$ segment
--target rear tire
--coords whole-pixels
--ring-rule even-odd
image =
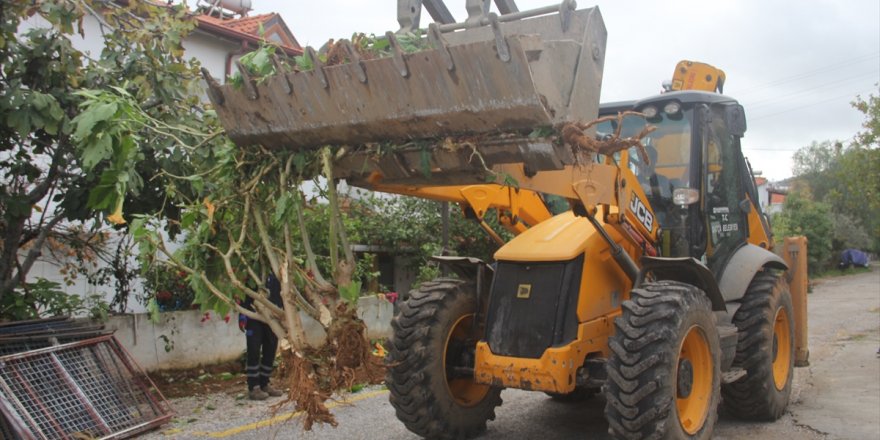
[[[454,367],[474,368],[474,344],[472,329],[476,295],[468,290],[472,286],[461,280],[442,279],[425,283],[400,304],[400,311],[392,321],[393,335],[391,339],[386,380],[390,393],[390,401],[398,417],[411,432],[429,439],[458,439],[472,437],[486,430],[486,422],[495,418],[494,408],[501,404],[500,388],[477,384],[472,378],[453,371]]]
[[[755,275],[742,300],[742,304],[732,319],[739,331],[737,351],[733,367],[746,370],[746,376],[735,382],[721,386],[725,409],[738,418],[759,421],[772,421],[781,417],[788,405],[790,398],[795,356],[792,300],[788,289],[783,286],[777,288],[778,276],[764,270]]]
[[[647,284],[631,291],[630,298],[622,304],[622,315],[615,319],[615,333],[608,342],[612,352],[607,365],[608,380],[604,389],[607,401],[605,412],[611,437],[630,440],[647,439],[710,439],[717,416],[720,380],[720,341],[711,304],[705,293],[692,285],[671,281],[661,281]]]

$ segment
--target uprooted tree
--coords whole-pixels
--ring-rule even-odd
[[[268,151],[260,148],[240,149],[222,147],[214,151],[216,162],[208,164],[201,176],[208,184],[204,198],[184,205],[180,225],[186,238],[175,250],[163,239],[157,218],[140,218],[132,222],[133,235],[140,243],[141,256],[148,264],[152,261],[170,265],[187,273],[199,304],[222,313],[232,310],[268,324],[274,332],[290,343],[281,350],[284,361],[283,375],[289,386],[289,398],[299,410],[306,411],[305,428],[309,428],[314,421],[336,424],[323,402],[335,391],[359,383],[380,381],[384,375],[381,359],[374,357],[365,335],[365,326],[356,316],[357,300],[360,294],[360,282],[353,279],[356,261],[348,242],[329,165],[332,153],[328,148],[313,154]],[[330,215],[326,228],[329,244],[329,264],[319,264],[305,226],[304,212],[307,207],[301,188],[304,178],[315,175],[320,167],[327,176],[326,196]],[[299,311],[303,312],[321,325],[328,337],[319,348],[308,345]],[[268,301],[263,282],[270,272],[280,280],[283,309]],[[244,309],[236,301],[246,297],[254,298],[255,311]]]

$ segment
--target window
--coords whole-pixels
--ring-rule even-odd
[[[735,148],[734,138],[728,131],[724,121],[723,109],[717,107],[713,109],[706,148],[705,182],[706,188],[706,210],[709,233],[709,246],[706,253],[711,267],[724,262],[727,255],[745,241],[745,221],[740,205],[745,193],[741,187],[740,167]]]
[[[692,129],[691,119],[693,111],[688,109],[670,115],[659,111],[657,116],[648,120],[639,116],[624,116],[620,137],[624,138],[635,136],[648,124],[655,126],[655,130],[643,138],[643,144],[646,148],[651,164],[643,163],[635,148],[629,151],[630,162],[629,167],[637,177],[662,227],[668,227],[672,217],[665,214],[674,207],[672,199],[673,191],[678,188],[700,187],[697,185],[692,186],[690,180],[691,143]],[[617,128],[617,121],[610,121],[597,125],[597,136],[612,135]]]

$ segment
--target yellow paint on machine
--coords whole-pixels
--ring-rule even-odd
[[[612,321],[620,312],[588,322],[580,324],[576,340],[562,347],[552,347],[547,349],[540,358],[536,359],[511,357],[494,354],[486,342],[482,341],[477,344],[475,374],[478,383],[502,386],[537,391],[543,391],[557,393],[566,393],[574,391],[577,371],[589,353],[600,352],[604,354],[607,350],[607,339],[612,333]]]

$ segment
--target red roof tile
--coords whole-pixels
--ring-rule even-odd
[[[227,27],[251,34],[255,35],[259,35],[259,29],[261,25],[278,15],[277,13],[268,13],[266,14],[262,14],[230,20],[225,20],[223,24]]]
[[[258,32],[260,25],[278,16],[278,13],[270,13],[236,19],[221,19],[216,17],[205,15],[196,15],[199,28],[206,32],[214,34],[218,34],[237,39],[254,43],[259,43],[262,39]],[[289,55],[298,55],[302,53],[302,49],[289,45],[282,45],[282,47]],[[283,22],[282,18],[277,18]]]

